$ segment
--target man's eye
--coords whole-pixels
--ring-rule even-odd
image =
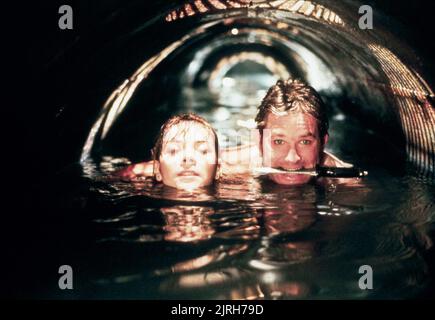
[[[275,145],[281,145],[285,143],[285,141],[281,139],[274,139],[273,142]]]
[[[311,140],[303,139],[305,140],[301,140],[300,143],[304,145],[309,145],[313,142]]]

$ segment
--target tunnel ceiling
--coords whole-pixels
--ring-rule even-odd
[[[273,1],[223,0],[194,0],[175,3],[171,6],[155,2],[158,13],[134,30],[130,41],[146,41],[152,38],[152,46],[144,51],[142,63],[132,75],[125,74],[125,80],[108,98],[90,131],[82,152],[81,161],[91,158],[124,112],[138,89],[165,73],[175,78],[180,88],[179,97],[188,104],[194,104],[198,99],[197,92],[205,89],[215,95],[231,85],[236,76],[254,70],[265,75],[265,83],[258,81],[258,93],[279,78],[288,76],[302,78],[308,82],[324,96],[343,99],[353,102],[342,106],[343,112],[363,114],[381,128],[399,127],[405,141],[408,159],[422,170],[433,174],[435,165],[435,113],[433,105],[433,92],[417,70],[417,61],[412,52],[388,31],[388,25],[380,25],[371,31],[358,29],[358,9],[361,4],[356,1],[326,1],[280,0]],[[261,99],[261,95],[250,99],[242,92],[239,103],[255,107]],[[155,31],[160,29],[161,35],[156,37]]]

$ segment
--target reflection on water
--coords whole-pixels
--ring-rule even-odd
[[[86,209],[95,228],[94,241],[89,250],[82,258],[86,263],[87,281],[80,284],[78,294],[86,298],[139,298],[158,299],[175,298],[218,299],[295,299],[352,298],[401,298],[417,296],[426,289],[433,276],[423,255],[434,245],[430,235],[435,211],[433,186],[414,177],[394,176],[381,170],[371,170],[369,177],[362,180],[319,180],[303,186],[287,187],[278,186],[262,178],[240,176],[232,178],[226,177],[213,187],[195,192],[183,192],[155,184],[149,180],[128,182],[120,180],[112,172],[129,161],[108,158],[104,165],[90,166],[85,170],[85,177],[90,178],[88,198],[96,200],[88,203]],[[374,273],[374,290],[361,290],[358,285],[359,276],[358,270],[361,265],[371,265]]]
[[[188,242],[208,239],[215,233],[214,229],[211,225],[211,222],[209,216],[214,213],[213,208],[192,206],[176,206],[172,207],[165,207],[160,209],[164,216],[166,225],[163,228],[165,232],[164,240],[169,241],[173,241]]]

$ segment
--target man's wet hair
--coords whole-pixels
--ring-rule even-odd
[[[266,124],[266,120],[267,116],[270,112],[276,115],[285,115],[291,112],[299,111],[305,113],[307,113],[317,119],[320,138],[327,134],[329,125],[326,110],[326,106],[320,96],[315,89],[298,79],[289,79],[287,80],[278,80],[277,83],[270,88],[267,93],[258,109],[258,112],[255,119],[258,130],[259,128],[261,133]]]
[[[203,118],[193,113],[187,113],[185,114],[175,115],[169,119],[162,125],[158,134],[153,148],[151,151],[153,160],[159,160],[163,147],[164,137],[168,130],[173,126],[178,124],[182,122],[195,122],[200,124],[207,129],[211,131],[215,140],[215,145],[216,157],[218,157],[219,148],[218,137],[216,132],[212,126]]]

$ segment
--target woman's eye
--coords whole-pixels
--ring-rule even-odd
[[[275,145],[281,145],[285,143],[284,140],[280,139],[274,139],[273,142]]]
[[[311,140],[303,139],[305,140],[301,140],[300,143],[303,145],[309,145],[313,142]]]
[[[210,151],[207,149],[200,149],[199,152],[204,155],[205,155]]]
[[[175,155],[178,151],[178,149],[174,148],[170,148],[172,149],[168,149],[168,153],[171,155]]]

